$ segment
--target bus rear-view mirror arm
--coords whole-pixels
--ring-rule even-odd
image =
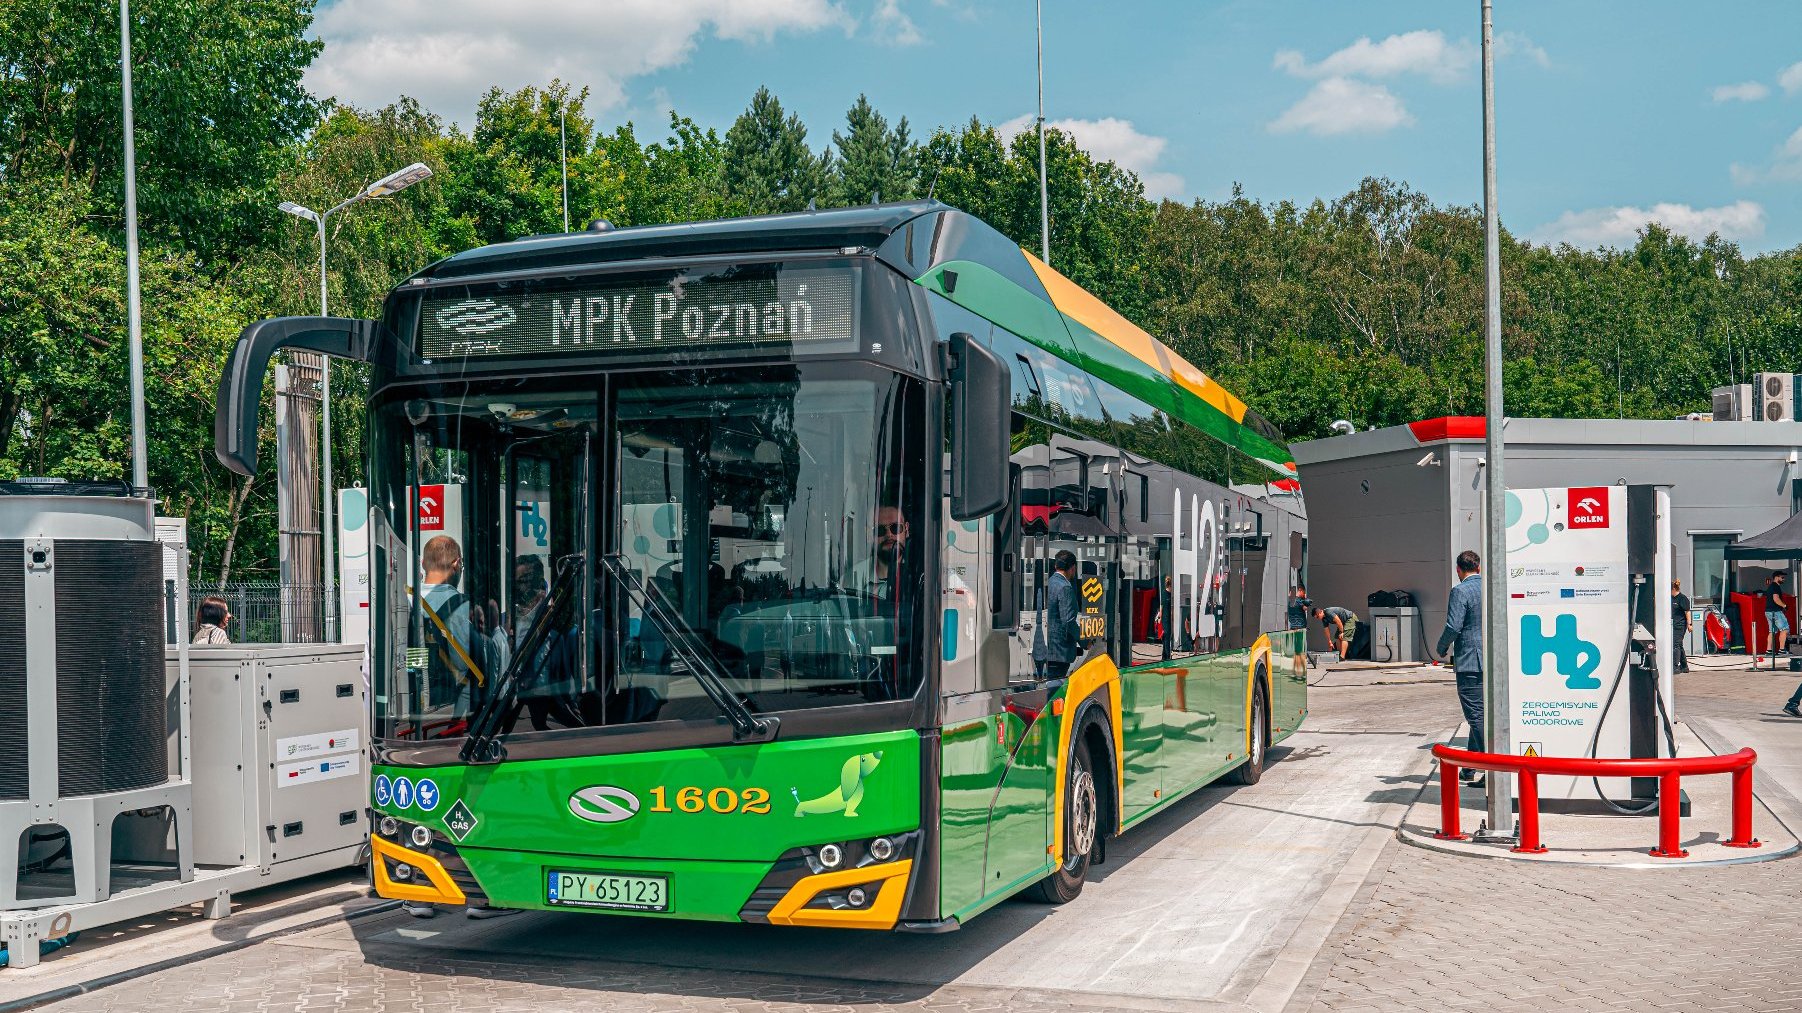
[[[951,420],[950,512],[953,520],[964,521],[990,516],[1006,506],[1009,490],[1011,387],[1011,370],[1002,359],[965,332],[955,332],[946,344],[947,370],[951,388]]]
[[[258,465],[257,422],[264,380],[270,359],[280,348],[294,348],[365,362],[369,361],[382,325],[376,320],[312,316],[278,318],[259,321],[245,327],[229,356],[219,383],[215,421],[215,452],[222,465],[243,476],[255,475]]]

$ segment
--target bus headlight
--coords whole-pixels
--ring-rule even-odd
[[[847,902],[853,907],[862,907],[868,898],[863,888],[852,888],[846,895]]]
[[[423,825],[415,825],[410,832],[410,839],[415,848],[424,849],[431,845],[432,837],[431,831]]]
[[[869,847],[869,855],[877,861],[886,861],[894,855],[894,845],[887,837],[879,837],[872,841]]]
[[[397,835],[399,828],[398,822],[394,817],[388,816],[383,816],[378,823],[378,831],[382,836],[393,837]]]
[[[396,881],[403,882],[407,882],[412,878],[413,870],[410,865],[402,863],[398,863],[393,872],[393,877]]]
[[[825,844],[820,847],[817,856],[820,863],[825,869],[836,869],[842,864],[844,855],[841,846],[836,844]]]

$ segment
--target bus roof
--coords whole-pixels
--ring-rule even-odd
[[[835,209],[536,236],[465,251],[431,265],[414,277],[439,281],[512,272],[546,271],[618,262],[728,254],[864,248],[923,286],[1021,336],[1049,353],[1244,452],[1279,473],[1294,475],[1295,467],[1285,439],[1269,423],[1182,356],[976,217],[938,201],[910,201]]]

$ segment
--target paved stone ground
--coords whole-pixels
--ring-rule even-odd
[[[1598,869],[1455,857],[1391,842],[1290,1009],[1346,1012],[1479,1009],[1498,1011],[1559,1010],[1802,1011],[1802,860],[1790,859],[1744,866],[1657,870]],[[1680,713],[1725,728],[1737,720],[1770,725],[1758,748],[1772,765],[1802,763],[1802,723],[1775,713],[1798,679],[1794,674],[1696,670],[1677,679]],[[1768,802],[1793,804],[1781,785],[1760,783]],[[1713,744],[1723,750],[1743,744],[1738,738]]]
[[[1322,801],[1268,776],[1262,785],[1203,800],[1162,833],[1177,844],[1192,824],[1216,836],[1236,810],[1299,812],[1374,842],[1375,864],[1330,933],[1259,957],[1309,966],[1293,996],[1223,990],[1208,1000],[1176,986],[1186,973],[1178,965],[1129,994],[1071,988],[1047,973],[1040,988],[973,978],[980,957],[1068,930],[1071,921],[1039,907],[1005,905],[954,936],[860,938],[864,959],[845,959],[841,934],[744,938],[694,925],[660,959],[606,945],[603,931],[491,945],[510,918],[470,932],[462,920],[414,923],[392,914],[290,936],[54,1004],[55,1011],[227,1013],[256,1010],[435,1011],[786,1011],[1133,1010],[1238,1011],[1577,1010],[1802,1010],[1802,859],[1708,869],[1626,870],[1547,866],[1446,856],[1386,840],[1383,824],[1309,812]],[[1285,760],[1318,783],[1317,764],[1345,765],[1354,742],[1378,742],[1395,763],[1371,799],[1398,808],[1419,788],[1420,748],[1457,720],[1449,680],[1443,673],[1379,670],[1326,673],[1316,681],[1311,743]],[[1680,680],[1678,705],[1689,715],[1706,715],[1719,729],[1757,731],[1761,754],[1776,764],[1802,762],[1802,724],[1770,716],[1794,683],[1768,674],[1710,673]],[[781,945],[785,969],[773,974],[721,942],[757,951]],[[1116,871],[1170,860],[1170,846],[1159,841]],[[896,952],[914,965],[906,974],[896,971]],[[533,937],[527,914],[514,923]]]

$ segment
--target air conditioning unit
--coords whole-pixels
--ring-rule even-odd
[[[1787,373],[1759,373],[1754,375],[1755,401],[1755,420],[1771,422],[1797,421],[1796,396],[1795,375]]]
[[[1715,388],[1712,394],[1712,416],[1714,421],[1749,421],[1758,417],[1754,412],[1753,386],[1749,384],[1739,384]]]

